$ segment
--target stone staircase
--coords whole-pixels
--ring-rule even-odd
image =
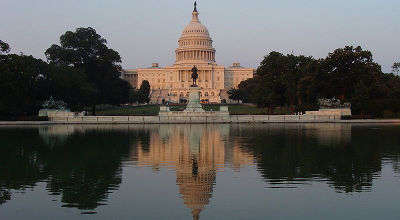
[[[168,99],[168,90],[152,90],[150,97],[150,104],[162,104],[162,101],[163,99],[167,101]]]

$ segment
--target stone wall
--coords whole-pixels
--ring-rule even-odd
[[[306,111],[306,115],[319,116],[350,116],[352,115],[351,110],[352,109],[321,109],[318,111]]]
[[[184,112],[176,112],[178,113],[169,115],[167,111],[167,114],[158,116],[96,116],[74,117],[51,117],[49,121],[53,122],[69,124],[163,124],[186,123],[265,123],[286,122],[290,123],[307,122],[332,122],[340,120],[341,116],[336,116],[298,115],[300,116],[292,115],[231,115],[214,112],[205,112],[209,115],[195,116],[197,115],[184,114]]]

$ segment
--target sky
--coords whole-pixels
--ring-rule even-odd
[[[400,0],[198,0],[199,19],[208,28],[216,50],[216,60],[219,65],[229,66],[234,62],[240,62],[242,66],[257,68],[264,56],[273,51],[289,54],[312,56],[316,58],[324,58],[335,49],[350,45],[359,46],[373,53],[375,61],[381,65],[384,72],[390,72],[394,62],[400,62]],[[161,66],[172,65],[175,60],[175,53],[182,30],[190,22],[194,0],[1,0],[0,9],[0,39],[8,43],[12,49],[11,53],[22,53],[46,60],[44,53],[52,44],[59,44],[59,37],[67,31],[72,31],[79,27],[93,27],[104,38],[108,41],[108,46],[121,54],[123,68],[130,69],[149,66],[154,62],[158,62]]]

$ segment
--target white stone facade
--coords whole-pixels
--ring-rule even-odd
[[[184,29],[178,43],[178,47],[175,52],[176,54],[176,62],[171,66],[159,67],[157,63],[153,63],[151,68],[143,68],[128,70],[123,70],[121,77],[131,83],[132,87],[139,88],[143,80],[149,81],[152,90],[151,95],[151,103],[162,103],[162,100],[177,103],[184,100],[188,100],[190,85],[192,84],[191,75],[191,70],[195,65],[198,69],[199,76],[197,83],[200,89],[200,100],[204,103],[220,103],[224,99],[229,102],[226,92],[232,88],[236,88],[240,82],[253,77],[254,73],[254,68],[242,68],[239,63],[235,63],[230,67],[226,68],[217,64],[215,60],[215,55],[216,51],[213,47],[213,42],[206,27],[199,21],[197,8],[192,12],[192,20]]]

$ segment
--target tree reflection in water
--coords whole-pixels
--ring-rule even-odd
[[[1,160],[4,165],[0,169],[2,203],[10,198],[10,190],[23,190],[29,187],[34,187],[37,182],[46,181],[48,191],[55,195],[61,195],[61,200],[65,207],[76,207],[83,210],[91,210],[101,205],[107,198],[109,192],[117,189],[121,181],[121,160],[129,154],[129,137],[127,133],[107,129],[95,130],[74,131],[73,127],[67,126],[54,126],[55,127],[28,128],[2,129],[0,136],[2,143],[0,150]]]
[[[107,203],[108,195],[119,188],[122,181],[122,169],[125,161],[133,161],[140,167],[152,167],[154,171],[164,167],[173,168],[176,172],[176,180],[180,195],[185,205],[190,208],[194,218],[199,218],[200,213],[208,203],[212,195],[218,172],[223,172],[223,167],[230,167],[237,171],[243,166],[255,164],[269,187],[295,187],[299,184],[309,183],[315,181],[325,182],[339,192],[357,192],[371,190],[373,179],[380,176],[383,163],[391,163],[394,171],[399,174],[400,148],[400,128],[393,126],[363,126],[343,124],[283,124],[279,125],[148,125],[144,126],[132,125],[98,126],[59,126],[0,128],[0,205],[13,198],[12,192],[34,187],[39,182],[46,182],[49,194],[60,195],[63,207],[75,207],[82,210],[94,210],[100,205]]]
[[[309,181],[325,181],[339,192],[350,192],[369,191],[372,185],[372,180],[380,175],[383,160],[388,160],[392,162],[394,167],[398,167],[400,150],[399,128],[391,126],[379,126],[379,130],[369,127],[345,124],[300,124],[294,125],[248,126],[232,126],[230,137],[240,139],[242,147],[254,154],[257,159],[257,165],[264,179],[274,187],[291,187]]]

